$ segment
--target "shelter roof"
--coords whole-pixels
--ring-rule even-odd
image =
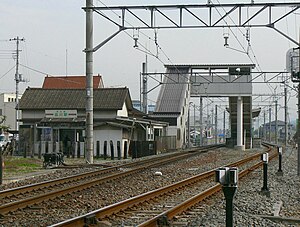
[[[255,68],[255,64],[165,64],[165,67],[168,68],[182,68],[199,69],[223,69],[233,67],[244,67]]]

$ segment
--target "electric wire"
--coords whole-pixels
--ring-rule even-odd
[[[262,70],[258,60],[255,54],[250,41],[250,37],[249,36],[248,46],[248,50],[249,50],[250,50],[253,56],[254,60],[250,57],[249,53],[250,52],[245,50],[245,49],[241,43],[238,38],[234,33],[230,27],[229,27],[227,22],[224,18],[223,20],[226,24],[229,29],[234,36],[237,41],[245,52],[250,60],[253,64],[257,65],[259,72],[263,72],[263,70]],[[274,88],[273,88],[271,84],[267,83],[266,84],[267,86],[270,90],[272,92]],[[230,15],[228,15],[228,18],[236,25],[233,19],[232,19]],[[236,26],[243,36],[245,36],[242,31],[238,26]],[[222,16],[220,12],[216,9],[220,16]],[[220,0],[217,0],[218,4],[221,5],[219,1]],[[226,13],[226,10],[222,7],[225,13]],[[248,17],[249,20],[249,15],[247,15]],[[247,12],[248,14],[248,11]]]
[[[10,71],[11,73],[11,69],[12,71],[15,67],[15,65],[11,68],[5,73],[0,77],[0,80],[6,76]]]
[[[163,54],[167,60],[168,61],[173,65],[178,74],[179,75],[185,77],[189,83],[190,78],[184,74],[182,74],[178,68],[171,60],[166,53],[158,43],[157,40],[157,32],[154,28],[155,34],[155,39],[153,39],[149,36],[144,33],[139,31],[139,32],[145,36],[150,40],[154,41],[154,42],[156,46],[156,54],[153,54],[148,48],[143,45],[137,40],[136,42],[144,48],[146,50],[139,49],[141,48],[135,48],[138,50],[155,58],[164,65],[166,65],[164,61],[160,58],[159,59],[158,50],[157,52],[158,48]],[[119,15],[108,6],[100,0],[96,0],[100,3],[105,7],[111,11],[113,13],[119,18],[121,18],[121,16]],[[134,29],[134,26],[126,20],[124,20],[124,21]],[[134,39],[134,36],[131,36],[126,30],[125,32],[126,34],[133,39]],[[165,75],[165,77],[169,78],[171,80],[176,83],[176,81],[169,77]],[[102,11],[101,13],[104,15],[105,15]],[[154,18],[154,24],[155,22],[155,16]]]

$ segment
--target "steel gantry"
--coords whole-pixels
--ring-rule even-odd
[[[300,3],[293,2],[285,3],[248,3],[215,4],[204,4],[182,5],[156,5],[122,6],[108,6],[98,7],[94,6],[90,7],[84,7],[83,10],[92,10],[119,28],[114,34],[94,48],[95,52],[97,50],[122,30],[133,29],[163,29],[186,28],[213,28],[236,27],[267,27],[273,29],[297,45],[300,45],[297,41],[287,35],[276,27],[275,25],[291,14],[300,9]],[[277,11],[279,9],[283,9],[283,8],[288,10]]]
[[[86,72],[87,80],[86,105],[87,129],[86,127],[87,151],[87,162],[93,163],[93,93],[92,89],[93,61],[93,53],[98,50],[104,45],[121,32],[128,29],[162,29],[205,28],[242,27],[248,28],[255,27],[265,27],[273,29],[298,46],[300,46],[298,42],[277,28],[276,24],[295,12],[300,9],[300,3],[293,2],[289,3],[270,3],[232,4],[216,4],[170,5],[151,5],[147,6],[143,5],[133,6],[111,6],[97,7],[93,5],[93,0],[86,0],[86,7],[82,7],[86,14],[86,47],[84,51],[86,54]],[[96,46],[93,43],[93,13],[96,13],[116,26],[118,30]],[[286,9],[279,11],[277,9]]]

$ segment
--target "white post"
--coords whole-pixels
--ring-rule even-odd
[[[243,144],[243,104],[242,97],[239,96],[237,100],[237,142],[236,149],[242,150],[246,149],[245,148]]]

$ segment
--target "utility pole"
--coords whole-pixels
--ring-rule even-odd
[[[278,126],[278,118],[277,120],[278,114],[278,108],[277,110],[278,106],[278,102],[279,101],[275,100],[275,142],[276,146],[278,143],[278,138],[277,134]]]
[[[199,121],[200,127],[200,138],[199,136],[200,142],[200,146],[204,145],[203,144],[203,140],[202,135],[203,127],[202,123],[203,125],[203,100],[201,96],[200,97],[200,110],[199,108],[200,113],[200,117]]]
[[[297,130],[297,144],[298,146],[297,145],[298,155],[298,162],[297,175],[300,176],[300,81],[298,84],[298,113]],[[299,52],[300,54],[300,50],[299,48]],[[300,58],[299,61],[300,63]],[[300,73],[300,68],[299,71]]]
[[[269,142],[271,142],[271,108],[269,108]]]
[[[223,117],[223,133],[224,139],[223,143],[226,142],[226,110],[224,110]]]
[[[93,162],[93,50],[93,10],[91,9],[93,6],[93,0],[86,0],[86,5],[87,9],[85,9],[86,13],[86,47],[85,51],[86,55],[86,138],[87,144],[86,142],[87,147],[86,152],[86,161],[90,164],[94,163]]]
[[[193,120],[194,124],[193,126],[194,132],[194,140],[196,135],[196,133],[195,135],[196,129],[196,104],[193,104],[194,112]]]
[[[297,175],[300,176],[300,81],[298,84],[298,117],[297,132],[298,142],[297,140],[298,144],[297,143],[298,150],[298,162]],[[299,30],[299,47],[298,45],[299,51],[298,50],[299,55],[298,57],[299,59],[299,66],[298,71],[299,71],[298,73],[300,74],[300,28]]]
[[[188,127],[187,134],[187,147],[190,148],[190,104],[192,103],[189,103],[188,108],[188,121],[187,122],[188,126],[187,129]]]
[[[147,114],[148,110],[147,109],[147,74],[146,76],[147,70],[147,61],[143,63],[142,64],[142,81],[143,89],[142,87],[143,91],[142,89],[143,98],[142,107],[143,107],[142,109],[145,114]]]
[[[264,140],[266,141],[266,137],[267,139],[266,134],[266,112],[264,109],[264,122],[263,135]]]
[[[15,116],[16,120],[15,125],[15,130],[18,131],[19,129],[19,83],[24,81],[19,73],[19,51],[20,53],[19,47],[20,41],[25,41],[25,39],[23,38],[19,38],[18,36],[15,38],[9,40],[12,41],[16,41],[17,50],[16,51],[16,70],[15,74],[16,88],[16,97],[15,101],[16,105],[16,112]]]
[[[288,109],[287,104],[287,88],[285,85],[284,89],[285,99],[285,117],[284,115],[285,123],[285,141],[284,143],[286,148],[287,145],[288,135],[288,127],[287,114],[288,110],[287,107]]]
[[[217,110],[217,105],[215,105],[215,144],[219,143],[218,142],[218,125]]]

